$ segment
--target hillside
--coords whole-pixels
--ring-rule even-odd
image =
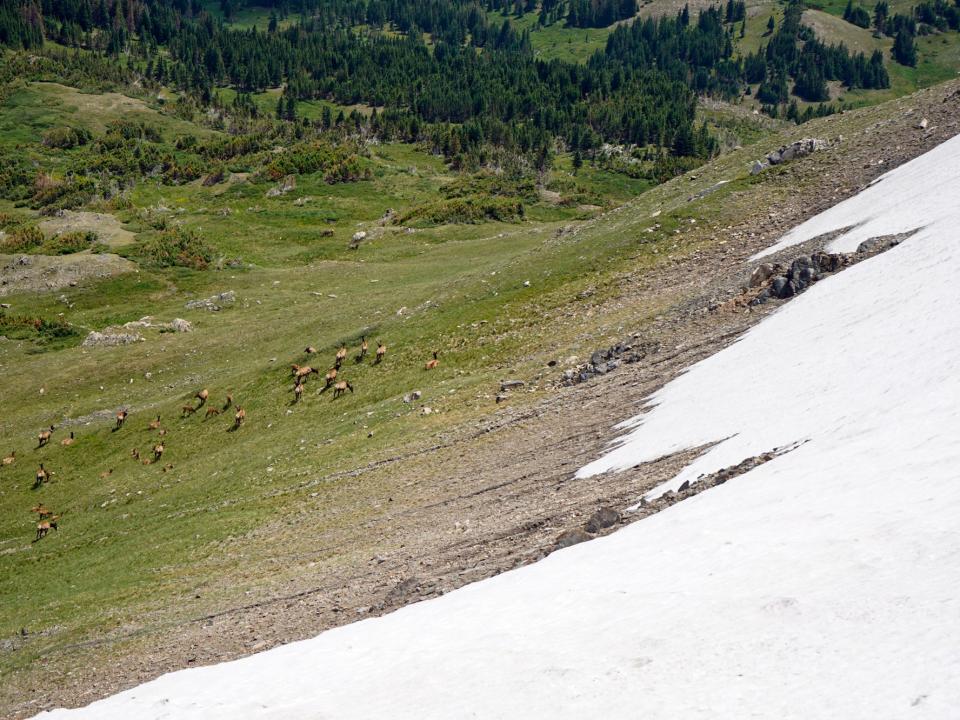
[[[896,0],[888,29],[915,17],[916,68],[890,57],[895,38],[843,21],[844,7],[732,3],[689,10],[659,2],[580,2],[516,4],[470,0],[303,0],[297,4],[186,0],[83,0],[38,4],[16,0],[0,10],[0,638],[0,717],[24,718],[54,707],[79,707],[171,671],[233,660],[404,607],[540,560],[571,539],[599,507],[617,508],[622,518],[589,536],[605,535],[645,515],[623,511],[682,471],[719,437],[693,423],[667,456],[643,439],[614,455],[605,453],[647,398],[793,299],[754,304],[742,289],[760,261],[788,263],[823,246],[816,238],[755,258],[789,231],[960,132],[959,37],[948,8]],[[578,467],[613,462],[624,472],[577,477]],[[338,391],[324,381],[342,348]],[[296,395],[293,365],[314,368]],[[878,259],[858,254],[846,277]]]
[[[960,218],[954,198],[960,195],[960,134],[869,184],[857,194],[797,226],[753,260],[827,236],[826,252],[853,253],[865,241],[897,236],[899,245],[819,282],[766,318],[728,348],[698,363],[648,399],[648,411],[627,423],[635,428],[613,453],[579,472],[580,483],[609,468],[620,469],[697,448],[711,447],[665,486],[673,490],[745,460],[773,452],[770,462],[689,497],[612,536],[560,551],[538,563],[415,605],[232,663],[175,673],[82,710],[44,715],[51,718],[208,718],[314,716],[448,718],[455,708],[480,717],[581,717],[586,711],[615,717],[770,716],[781,718],[842,717],[949,717],[958,702],[960,575],[953,559],[960,549],[956,518],[960,505],[954,470],[960,458],[957,357],[960,316],[943,310],[957,300],[950,277],[959,253],[952,232]]]

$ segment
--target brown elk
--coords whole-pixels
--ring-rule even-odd
[[[183,405],[181,412],[181,417],[184,418],[195,413],[198,408],[191,405]]]
[[[432,354],[434,357],[425,364],[425,370],[431,370],[436,368],[439,364],[438,356],[438,352],[434,351]]]
[[[32,508],[30,512],[38,514],[38,519],[43,520],[49,518],[53,513],[46,506],[41,503]]]
[[[59,516],[53,515],[49,519],[38,522],[35,541],[38,541],[44,537],[51,529],[58,530],[57,520]]]
[[[69,437],[61,440],[61,445],[66,447],[75,444],[75,439],[74,432],[71,431]]]
[[[233,404],[233,397],[232,393],[228,393],[226,399],[225,403],[222,408],[224,412],[230,409]]]
[[[316,354],[318,351],[315,347],[311,346],[307,346],[304,351],[307,354]]]
[[[107,470],[100,473],[99,478],[103,480],[108,478],[108,477],[112,474],[113,470],[112,468]]]
[[[2,466],[6,466],[14,464],[16,457],[15,451],[11,451],[11,453],[7,456],[2,459]]]
[[[119,411],[116,415],[116,421],[115,430],[121,429],[123,425],[129,414],[127,410],[124,409]]]
[[[312,373],[319,375],[319,370],[308,366],[298,366],[297,370],[294,373],[294,381],[299,384],[304,382],[307,377]]]
[[[333,395],[334,399],[338,398],[348,390],[352,393],[354,392],[353,386],[346,380],[341,380],[343,381],[338,382],[333,386],[334,390],[334,394]]]
[[[236,409],[234,421],[233,430],[238,430],[245,420],[246,416],[245,410],[238,405]]]
[[[358,362],[362,361],[368,353],[368,343],[365,338],[365,336],[361,336],[361,343],[359,355],[357,359]]]
[[[38,448],[42,447],[49,443],[50,440],[55,429],[54,425],[50,425],[49,429],[41,431],[38,436]]]
[[[206,420],[214,416],[218,416],[222,411],[216,408],[211,407],[206,410],[204,419]]]
[[[376,352],[375,361],[375,365],[381,362],[386,354],[387,348],[381,341],[378,341],[378,346]]]
[[[209,396],[209,392],[207,389],[203,389],[197,393],[194,398],[199,400],[199,405],[196,407],[203,407],[206,403]]]
[[[335,361],[334,366],[338,369],[340,368],[347,355],[347,349],[345,345],[341,345],[341,346],[337,351],[335,357]]]
[[[294,387],[294,404],[298,403],[302,398],[304,388],[303,384],[298,382]]]
[[[44,482],[49,480],[50,476],[50,472],[45,469],[43,464],[41,463],[36,473],[34,486],[34,489],[39,488]]]
[[[161,458],[165,449],[165,445],[161,442],[154,446],[153,451],[153,461],[154,463],[158,462]]]
[[[329,388],[335,381],[338,374],[338,369],[334,367],[327,372],[325,376],[325,385],[324,389]]]
[[[140,461],[140,454],[139,449],[135,447],[131,451],[131,457],[138,461]]]
[[[161,423],[161,416],[158,414],[155,420],[150,422],[148,427],[151,431],[160,429]]]

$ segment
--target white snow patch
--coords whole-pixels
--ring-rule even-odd
[[[774,718],[779,719],[955,718],[960,707],[960,286],[953,276],[960,254],[956,239],[960,182],[935,183],[936,174],[919,175],[939,202],[929,203],[932,216],[904,220],[898,195],[911,189],[891,172],[881,184],[887,196],[866,209],[854,199],[843,205],[870,211],[871,235],[924,228],[904,244],[816,285],[752,330],[738,343],[693,368],[654,397],[655,407],[639,420],[623,445],[584,473],[626,466],[679,449],[725,439],[678,478],[729,465],[743,458],[796,440],[810,440],[785,456],[630,526],[620,532],[552,554],[548,559],[381,617],[346,626],[235,662],[174,673],[77,711],[56,711],[43,718],[174,719],[535,718],[566,720],[585,717],[663,719]],[[943,144],[922,161],[928,168],[960,167],[960,140]],[[840,227],[862,223],[869,217],[853,210],[832,213]]]

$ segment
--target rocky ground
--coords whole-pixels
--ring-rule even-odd
[[[788,299],[773,297],[761,304],[737,302],[757,265],[747,259],[798,223],[849,196],[885,172],[960,132],[960,83],[950,83],[907,99],[858,135],[786,165],[766,181],[783,189],[770,204],[762,202],[720,232],[703,227],[702,250],[651,269],[623,271],[617,295],[595,311],[594,321],[635,304],[666,305],[670,310],[625,331],[622,341],[601,351],[589,364],[605,368],[580,378],[582,368],[552,367],[556,388],[534,404],[523,404],[508,390],[500,410],[482,423],[451,429],[439,445],[412,449],[390,460],[333,477],[310,478],[308,486],[337,481],[337,492],[349,498],[375,479],[389,476],[394,496],[378,499],[380,515],[364,524],[343,523],[322,537],[311,536],[309,513],[283,518],[260,531],[262,541],[276,547],[277,564],[301,558],[306,544],[319,559],[327,549],[339,557],[336,563],[319,560],[316,578],[274,587],[244,604],[174,625],[145,618],[143,625],[42,659],[40,671],[13,679],[0,695],[9,717],[25,717],[55,705],[81,705],[171,670],[223,661],[316,634],[324,629],[383,613],[539,559],[559,547],[613,531],[720,482],[736,482],[736,475],[771,457],[745,458],[743,464],[704,479],[694,487],[628,512],[644,493],[676,474],[699,450],[694,450],[621,472],[577,481],[575,470],[597,457],[616,436],[613,425],[638,412],[645,398],[690,365],[718,351]],[[826,238],[764,260],[789,267],[798,256],[814,253]]]

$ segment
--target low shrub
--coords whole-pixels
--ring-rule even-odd
[[[201,236],[190,229],[178,227],[165,230],[151,238],[138,243],[136,253],[149,263],[161,267],[180,266],[204,271],[214,259],[217,250]]]

